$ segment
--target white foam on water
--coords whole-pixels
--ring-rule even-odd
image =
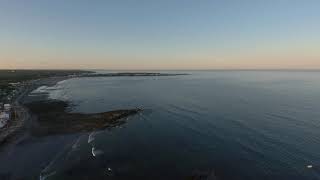
[[[57,83],[58,85],[63,84],[68,80],[63,80],[61,81],[60,81]]]
[[[68,97],[65,93],[64,95],[64,91],[61,89],[57,89],[49,91],[49,95],[48,98],[51,99],[58,100],[56,99],[63,100],[68,99]]]
[[[55,175],[56,173],[56,171],[52,172],[50,174],[46,175],[40,175],[40,179],[39,177],[40,180],[45,180],[51,176]]]
[[[65,83],[68,81],[66,80],[62,80],[64,81],[59,81],[56,85],[51,87],[51,90],[49,92],[49,99],[60,100],[68,100],[69,98],[70,97],[66,94],[65,87]]]
[[[48,94],[48,98],[50,99],[57,100],[68,100],[69,98],[65,92],[64,89],[65,88],[64,85],[66,81],[67,80],[62,80],[64,81],[59,81],[56,85],[52,86],[41,86],[39,87],[35,90],[31,92],[29,96],[37,96],[39,94],[44,94],[44,93]]]
[[[100,155],[104,153],[102,150],[97,149],[94,147],[92,147],[92,155],[95,157]]]
[[[81,137],[79,137],[76,142],[72,145],[72,150],[78,150],[80,146],[80,143]]]
[[[90,133],[90,135],[88,137],[88,143],[90,143],[94,141],[95,139],[95,132],[94,132]]]
[[[41,86],[31,92],[31,94],[45,93],[47,92],[47,90],[48,86]]]

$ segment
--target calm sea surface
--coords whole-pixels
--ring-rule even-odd
[[[215,174],[218,179],[234,180],[283,179],[298,180],[320,179],[320,72],[314,71],[189,71],[190,75],[165,77],[111,77],[75,78],[61,82],[54,88],[47,88],[51,98],[70,101],[74,104],[72,112],[94,113],[120,109],[141,107],[145,110],[138,115],[128,118],[125,124],[116,128],[92,133],[54,136],[41,138],[30,138],[20,143],[11,145],[0,152],[0,177],[60,180],[68,179],[185,179],[196,174]],[[312,168],[306,167],[312,164]]]

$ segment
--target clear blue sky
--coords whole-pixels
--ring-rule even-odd
[[[128,0],[124,1],[118,0],[111,1],[105,0],[72,0],[0,0],[0,68],[89,68],[112,69],[185,69],[272,68],[320,68],[320,0],[180,0]]]

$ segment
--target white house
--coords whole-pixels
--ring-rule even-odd
[[[4,127],[7,123],[10,118],[10,114],[5,112],[0,112],[0,128]]]
[[[11,109],[11,105],[9,104],[4,104],[4,110],[6,111],[10,111]]]

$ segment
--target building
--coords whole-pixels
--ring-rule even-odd
[[[10,114],[6,112],[0,112],[0,119],[9,119],[10,118]]]
[[[4,104],[4,106],[3,106],[5,111],[10,111],[11,109],[11,105],[9,104]]]
[[[10,114],[6,112],[0,112],[0,128],[4,127],[10,119]]]

